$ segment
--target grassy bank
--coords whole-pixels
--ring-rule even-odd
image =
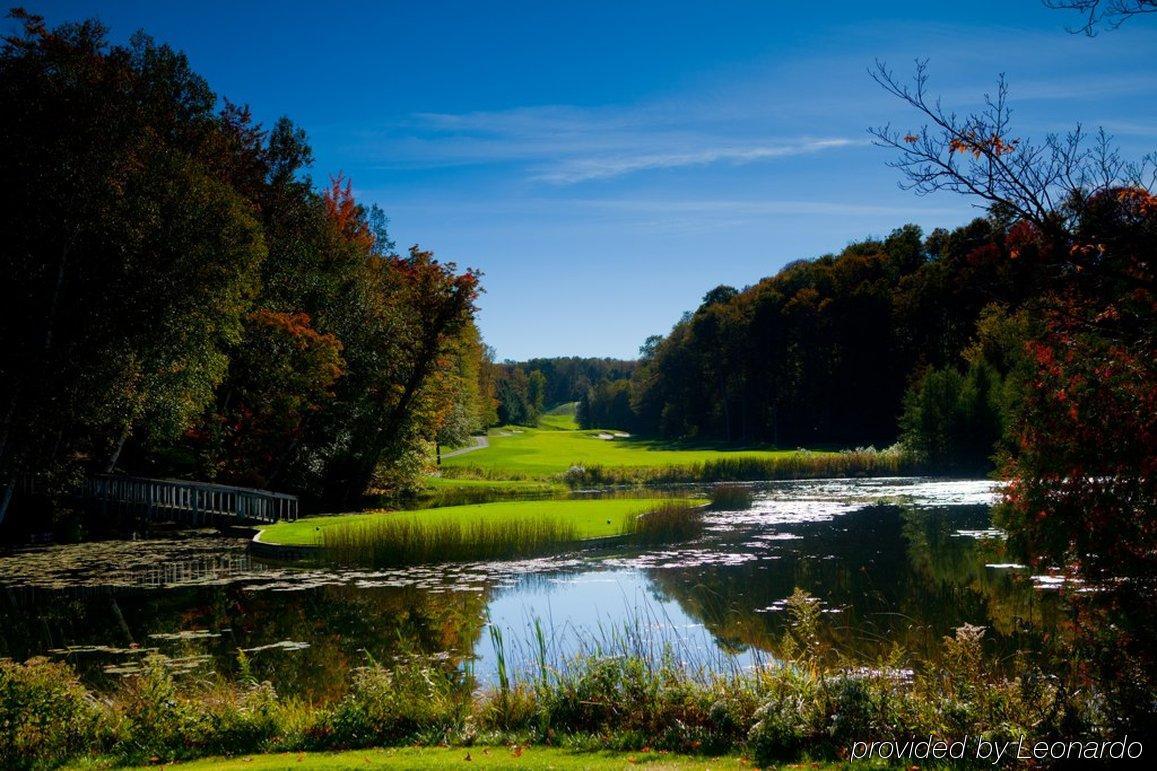
[[[533,499],[565,496],[571,489],[562,481],[540,480],[501,480],[428,476],[424,480],[422,489],[415,498],[421,505],[436,506],[454,506],[514,499]]]
[[[774,460],[801,454],[795,450],[737,449],[719,445],[697,446],[620,436],[609,430],[571,430],[513,427],[503,427],[489,431],[489,447],[444,460],[443,467],[447,476],[458,470],[495,478],[543,478],[563,475],[573,466],[631,468],[651,468],[672,465],[692,465],[727,459]]]
[[[649,484],[737,482],[826,478],[903,476],[922,473],[924,469],[902,450],[890,448],[881,452],[870,447],[836,452],[812,452],[804,450],[763,456],[753,456],[740,453],[698,461],[644,467],[592,465],[572,467],[563,477],[570,486],[587,487],[606,485],[642,485]]]
[[[538,422],[538,427],[542,429],[555,430],[576,430],[580,428],[576,418],[578,402],[570,402],[558,405],[541,415]]]
[[[541,494],[545,495],[568,492],[567,486],[561,483],[544,480],[496,480],[465,478],[451,478],[431,476],[425,478],[421,495],[435,496],[446,493],[453,493],[464,490],[473,491],[479,490],[496,493],[508,493],[512,495],[530,495]]]
[[[650,750],[726,756],[725,765],[741,754],[759,766],[808,758],[831,762],[846,757],[852,742],[934,737],[952,740],[982,736],[989,741],[1077,739],[1109,742],[1135,730],[1115,710],[1114,696],[1072,669],[1045,672],[1028,660],[1019,660],[1014,676],[985,652],[982,628],[965,626],[946,638],[935,660],[908,661],[899,652],[870,668],[843,658],[820,643],[823,619],[817,602],[797,591],[787,605],[791,624],[777,654],[784,665],[713,673],[689,668],[669,650],[653,656],[632,647],[630,633],[590,646],[590,654],[565,662],[548,662],[544,650],[532,672],[500,673],[497,686],[482,688],[461,670],[412,657],[352,670],[345,694],[327,703],[306,703],[246,677],[235,682],[207,673],[175,675],[160,656],[147,657],[144,669],[105,694],[91,692],[68,665],[36,659],[24,664],[0,661],[0,768],[49,767],[86,758],[104,758],[110,763],[135,764],[276,752],[327,752],[378,747],[453,746],[464,756],[470,746],[526,746],[623,752]]]
[[[654,541],[661,532],[676,533],[671,526],[653,525],[648,513],[662,508],[665,522],[678,517],[671,512],[686,510],[702,501],[626,498],[575,500],[512,501],[401,512],[377,512],[340,516],[307,518],[294,522],[277,523],[261,531],[262,542],[295,546],[307,545],[320,546],[324,557],[337,561],[384,566],[407,565],[436,562],[518,558],[538,555],[584,540],[638,534]]]
[[[912,459],[897,449],[881,451],[870,449],[822,451],[745,448],[723,445],[694,445],[628,437],[612,431],[505,427],[489,431],[489,447],[444,460],[443,477],[450,478],[488,480],[564,480],[573,486],[683,482],[745,481],[847,476],[882,476],[912,473],[919,471]]]
[[[283,769],[320,769],[328,771],[382,767],[435,771],[442,768],[556,770],[561,771],[622,771],[639,768],[661,771],[727,771],[751,768],[737,756],[703,757],[652,751],[621,752],[605,751],[586,751],[512,744],[508,746],[432,747],[383,748],[340,752],[282,753],[232,758],[219,757],[173,765],[172,767],[194,771],[198,769],[261,771],[273,771]]]

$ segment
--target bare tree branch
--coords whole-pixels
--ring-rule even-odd
[[[1067,29],[1072,33],[1077,34],[1083,33],[1091,37],[1096,35],[1099,27],[1111,30],[1115,30],[1132,17],[1157,12],[1157,0],[1044,0],[1045,5],[1052,9],[1077,11],[1085,18],[1079,27]]]
[[[1007,82],[1000,76],[995,94],[985,94],[983,108],[963,116],[946,110],[939,99],[929,96],[927,60],[917,60],[911,81],[902,81],[880,60],[868,72],[880,86],[915,109],[926,122],[918,129],[902,132],[889,125],[868,129],[875,145],[896,151],[897,157],[888,165],[901,171],[900,187],[924,195],[940,191],[956,192],[978,199],[976,206],[987,209],[1000,208],[1036,225],[1044,233],[1064,238],[1079,210],[1080,203],[1103,191],[1123,187],[1142,187],[1151,191],[1157,178],[1153,154],[1135,163],[1125,163],[1113,145],[1111,137],[1101,130],[1090,140],[1079,124],[1066,135],[1047,134],[1039,143],[1012,134]]]

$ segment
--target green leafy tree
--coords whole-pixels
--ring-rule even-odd
[[[19,478],[37,477],[39,490],[61,490],[86,471],[114,469],[130,439],[144,446],[177,438],[212,398],[228,367],[227,350],[239,340],[266,248],[251,205],[224,180],[218,148],[229,143],[232,127],[215,112],[215,97],[181,55],[138,34],[128,46],[107,46],[104,29],[94,21],[48,29],[38,17],[13,11],[23,28],[5,39],[0,55],[0,103],[21,106],[0,115],[0,178],[7,189],[23,191],[0,214],[6,238],[0,249],[0,336],[6,353],[0,362],[0,478],[10,488]]]
[[[405,485],[419,472],[438,433],[472,431],[487,403],[481,392],[484,351],[472,322],[478,277],[415,247],[405,257],[396,254],[382,211],[361,207],[344,177],[319,191],[306,172],[313,157],[303,132],[284,118],[267,131],[254,123],[247,109],[218,99],[182,55],[139,34],[126,46],[110,46],[96,21],[48,28],[41,18],[15,11],[23,29],[5,39],[0,55],[0,102],[22,108],[0,113],[0,182],[24,192],[0,213],[7,236],[0,248],[0,344],[0,518],[18,485],[56,494],[68,491],[86,474],[109,471],[204,477],[289,489],[335,505],[355,505],[373,485]]]

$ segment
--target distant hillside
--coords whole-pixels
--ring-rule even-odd
[[[497,424],[538,425],[546,405],[562,405],[577,402],[586,397],[589,391],[600,384],[612,381],[629,381],[638,366],[637,361],[605,358],[558,357],[530,359],[524,362],[508,361],[493,365],[494,389],[497,411]]]
[[[536,370],[541,371],[546,378],[545,403],[553,405],[579,401],[590,387],[603,380],[629,379],[638,367],[638,361],[609,358],[582,357],[531,358],[524,362],[507,362],[526,369],[527,373]]]
[[[577,430],[579,426],[576,416],[578,402],[572,401],[557,405],[541,415],[537,426],[544,429],[559,430]]]

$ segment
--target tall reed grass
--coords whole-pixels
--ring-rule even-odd
[[[365,564],[381,567],[392,567],[460,561],[514,559],[541,555],[558,549],[560,545],[575,542],[576,536],[574,526],[561,519],[547,516],[499,521],[442,521],[426,524],[411,516],[384,516],[371,523],[328,528],[322,531],[321,551],[324,558],[338,563]]]
[[[687,501],[667,500],[661,502],[654,508],[630,520],[625,534],[638,543],[666,543],[690,540],[702,533],[704,522],[704,507]]]
[[[750,508],[753,502],[753,489],[748,485],[732,483],[722,483],[712,486],[710,492],[711,507],[714,509],[734,511]]]
[[[322,559],[333,563],[393,567],[451,562],[521,559],[555,553],[583,542],[573,524],[563,515],[544,514],[529,518],[423,521],[420,511],[410,514],[387,514],[370,520],[322,528],[319,543]],[[622,528],[608,537],[630,539],[640,543],[658,543],[685,540],[696,536],[702,531],[703,511],[699,501],[692,499],[670,499],[671,493],[665,491],[650,509],[641,514],[627,517]],[[598,497],[617,498],[638,498],[639,494],[611,491]]]
[[[897,446],[880,451],[870,447],[830,453],[804,451],[770,458],[746,456],[710,460],[699,463],[678,464],[650,467],[575,466],[567,472],[563,480],[573,487],[586,486],[697,482],[701,483],[788,480],[794,479],[895,476],[919,473],[925,470],[915,457]]]

